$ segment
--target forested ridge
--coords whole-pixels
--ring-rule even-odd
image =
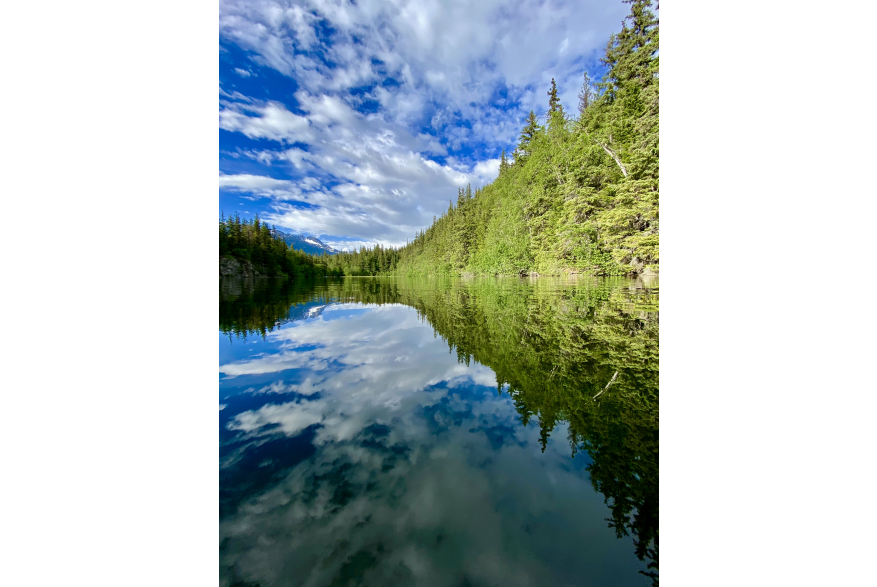
[[[277,233],[276,229],[260,221],[258,214],[252,221],[242,220],[238,214],[227,217],[223,213],[219,223],[219,251],[220,265],[224,259],[233,259],[240,263],[250,263],[257,274],[268,276],[313,277],[326,275],[326,266],[317,257],[288,246]]]
[[[330,256],[312,256],[295,267],[314,275],[419,275],[583,273],[597,275],[645,274],[658,272],[659,256],[658,19],[649,0],[625,0],[631,7],[619,33],[611,35],[601,62],[607,67],[603,80],[596,84],[585,74],[575,115],[570,114],[559,101],[554,79],[548,92],[549,111],[543,121],[531,111],[511,158],[503,150],[498,178],[482,188],[461,187],[447,209],[429,228],[418,232],[408,244],[397,249],[378,246]]]
[[[522,131],[511,162],[503,151],[498,179],[481,189],[461,188],[445,213],[398,251],[376,248],[330,258],[328,267],[350,275],[401,274],[513,274],[528,273],[555,274],[572,272],[607,275],[657,272],[659,263],[658,166],[658,21],[648,0],[634,0],[620,32],[610,37],[602,62],[608,68],[602,82],[594,84],[585,74],[576,115],[571,117],[559,100],[554,79],[548,92],[548,117],[543,123],[531,112]]]

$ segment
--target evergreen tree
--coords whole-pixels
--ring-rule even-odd
[[[499,170],[499,175],[501,176],[508,170],[509,166],[506,156],[505,148],[503,149],[501,154],[501,158]]]
[[[558,113],[560,104],[559,99],[557,95],[557,89],[554,77],[551,80],[551,87],[547,94],[549,97],[549,116],[553,115]]]
[[[549,98],[548,125],[554,135],[565,126],[566,121],[563,109],[558,97],[556,84],[554,78],[551,79],[551,87],[547,94]]]
[[[526,125],[521,133],[518,145],[515,152],[515,163],[524,162],[530,153],[532,143],[538,134],[541,128],[538,124],[536,117],[532,109],[528,116]]]

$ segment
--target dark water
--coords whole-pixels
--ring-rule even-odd
[[[224,586],[510,586],[649,585],[658,569],[658,283],[624,279],[457,279],[349,278],[301,285],[279,280],[220,282],[220,581]]]

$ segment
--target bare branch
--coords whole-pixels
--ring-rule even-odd
[[[605,392],[608,388],[615,380],[618,374],[618,371],[616,371],[604,389],[597,394],[592,398],[594,400]]]
[[[615,153],[606,146],[599,142],[595,140],[595,142],[605,150],[614,160],[616,162],[625,178],[627,177],[627,172],[625,168]]]

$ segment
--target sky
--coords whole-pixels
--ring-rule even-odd
[[[561,102],[569,112],[575,112],[584,72],[597,79],[604,73],[599,61],[610,35],[620,29],[628,5],[604,0],[515,1],[397,0],[221,0],[219,14],[219,209],[224,214],[237,213],[248,219],[257,215],[281,230],[315,236],[337,249],[350,250],[365,245],[401,246],[456,201],[457,189],[471,183],[473,190],[496,179],[501,151],[512,153],[529,110],[545,115],[550,81],[555,77]]]

